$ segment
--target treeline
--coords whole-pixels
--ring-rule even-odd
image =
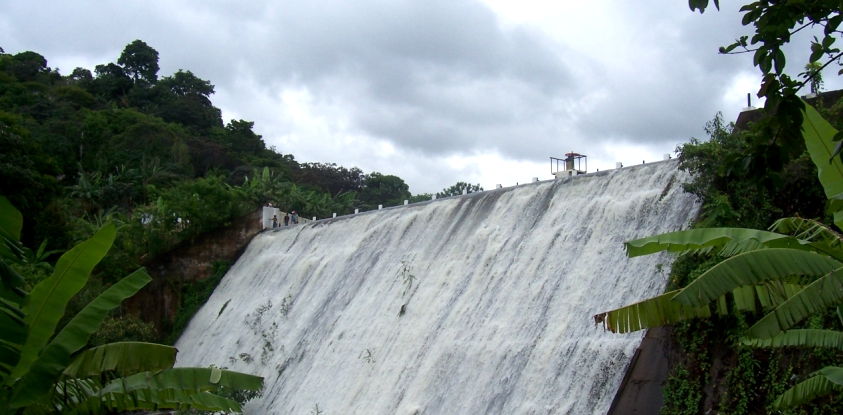
[[[94,223],[106,216],[122,215],[126,221],[135,223],[160,222],[178,232],[159,235],[159,239],[176,241],[210,229],[270,201],[309,216],[325,216],[332,212],[347,213],[356,208],[367,210],[379,204],[396,205],[411,197],[407,185],[399,177],[322,163],[298,163],[293,156],[267,148],[261,136],[252,131],[255,123],[243,120],[222,121],[220,110],[211,103],[214,85],[183,69],[169,76],[159,77],[158,51],[138,39],[125,47],[117,62],[98,65],[92,71],[77,67],[67,77],[50,68],[42,55],[29,51],[12,55],[0,50],[0,191],[25,213],[24,243],[33,246],[47,239],[49,248],[64,249],[81,238],[76,221],[82,220]],[[164,248],[156,243],[147,243],[152,253]]]
[[[127,45],[115,63],[98,64],[94,69],[76,68],[67,76],[49,67],[45,56],[29,51],[11,55],[0,49],[0,191],[25,214],[24,243],[32,247],[47,239],[49,248],[63,249],[88,235],[79,235],[77,220],[96,222],[106,216],[122,215],[127,222],[163,221],[160,227],[179,231],[157,236],[170,242],[192,237],[270,201],[280,205],[283,210],[296,210],[304,216],[324,216],[402,204],[406,198],[414,201],[429,200],[432,194],[411,195],[407,184],[400,177],[378,173],[367,174],[356,167],[348,168],[329,163],[298,163],[292,154],[284,154],[266,146],[261,135],[254,133],[254,122],[240,120],[222,121],[221,112],[211,101],[215,85],[185,69],[168,76],[159,76],[159,52],[139,39]],[[483,188],[461,182],[436,194],[440,197]],[[149,254],[164,249],[159,243],[148,242]]]
[[[321,217],[403,204],[403,200],[430,200],[430,194],[412,196],[407,185],[400,177],[325,163],[299,163],[292,154],[284,154],[271,147],[254,130],[254,123],[243,119],[223,122],[220,109],[213,105],[214,84],[185,69],[164,77],[159,74],[159,52],[139,39],[127,45],[115,62],[100,64],[92,70],[77,67],[67,76],[48,66],[47,58],[33,51],[10,54],[0,48],[0,193],[23,213],[24,225],[21,237],[31,259],[27,268],[19,270],[33,285],[50,273],[56,254],[93,235],[107,221],[118,225],[118,238],[93,275],[97,281],[69,307],[78,307],[99,290],[161,253],[200,234],[219,227],[270,202],[287,211],[297,210],[303,217]],[[461,182],[438,193],[439,197],[483,189]],[[133,326],[122,319],[114,328]],[[148,328],[138,327],[137,332],[149,332]]]

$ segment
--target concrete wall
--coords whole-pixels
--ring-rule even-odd
[[[288,212],[281,211],[277,208],[271,207],[262,207],[262,215],[261,222],[264,229],[272,229],[272,220],[273,216],[277,217],[278,224],[279,228],[284,226],[284,217]],[[304,218],[299,215],[297,221],[298,219],[298,224],[303,224],[308,223],[312,219]]]
[[[658,327],[653,329],[649,329],[636,352],[629,366],[607,415],[659,415],[663,402],[663,396],[662,391],[668,379],[671,359],[675,360],[676,356],[671,356],[676,351],[669,327]]]

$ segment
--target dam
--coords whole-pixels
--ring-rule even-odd
[[[606,414],[643,333],[610,334],[594,324],[592,315],[662,293],[672,258],[667,253],[627,259],[623,241],[687,228],[696,216],[700,205],[680,186],[689,176],[678,169],[677,159],[378,210],[262,232],[255,237],[177,342],[179,367],[214,365],[265,377],[263,396],[248,403],[243,410],[250,414]]]

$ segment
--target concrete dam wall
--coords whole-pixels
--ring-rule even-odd
[[[264,396],[249,403],[244,411],[256,414],[536,414],[606,414],[643,334],[615,335],[593,325],[593,314],[662,293],[672,257],[664,254],[628,259],[623,250],[623,241],[687,228],[699,210],[693,196],[683,193],[681,183],[688,178],[673,160],[472,194],[266,231],[257,235],[177,343],[180,366],[215,365],[266,377]]]

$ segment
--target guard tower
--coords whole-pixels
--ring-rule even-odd
[[[575,152],[565,153],[565,158],[560,158],[550,157],[551,165],[551,172],[557,179],[562,177],[573,176],[587,173],[587,156]],[[585,166],[583,169],[583,163]],[[562,168],[560,170],[560,164]]]

